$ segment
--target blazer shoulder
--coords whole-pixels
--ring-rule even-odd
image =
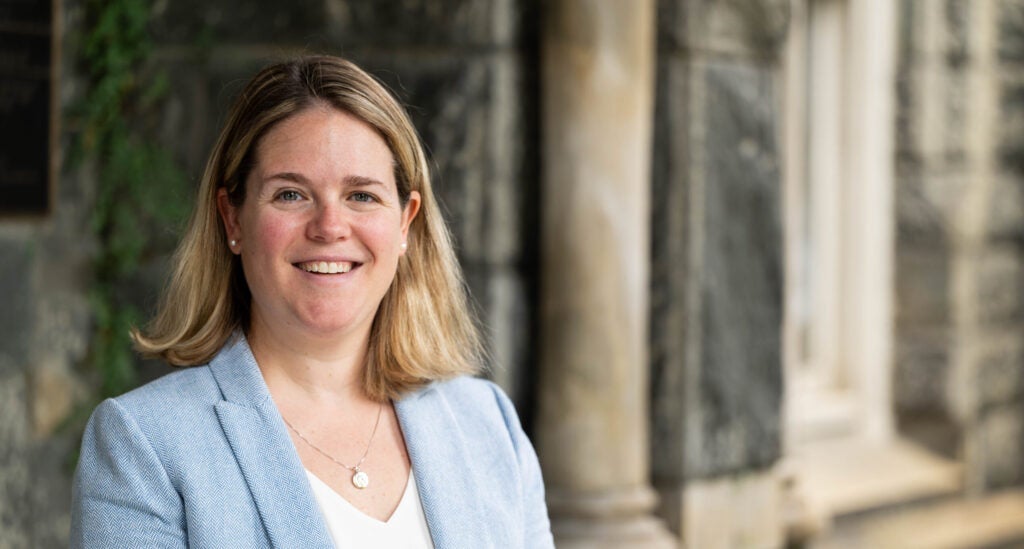
[[[460,402],[479,404],[486,402],[493,402],[497,400],[503,402],[510,402],[509,398],[500,386],[489,380],[467,376],[461,376],[453,379],[435,383],[428,387],[427,391],[436,391],[448,401]]]
[[[114,398],[120,404],[130,410],[155,404],[192,403],[199,401],[218,402],[221,398],[219,388],[210,371],[208,365],[204,365],[179,369],[164,375],[146,384]]]
[[[491,421],[500,420],[507,429],[515,431],[521,429],[519,418],[516,410],[511,400],[500,386],[489,380],[467,376],[463,376],[450,380],[434,383],[426,391],[434,391],[459,415],[467,414],[475,416],[479,415]]]
[[[133,390],[112,399],[124,413],[133,418],[145,432],[162,431],[171,425],[186,425],[199,419],[199,415],[208,415],[213,413],[213,406],[222,399],[219,388],[208,366],[196,366],[172,372]],[[181,429],[171,429],[172,432]]]

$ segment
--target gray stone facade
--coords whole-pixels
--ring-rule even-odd
[[[982,3],[951,1],[938,3],[904,0],[901,4],[901,28],[898,61],[898,87],[896,208],[897,217],[895,406],[901,432],[944,454],[965,460],[969,491],[978,492],[1018,484],[1024,479],[1024,405],[1021,381],[1024,370],[1021,335],[1024,331],[1024,235],[1021,196],[1024,185],[1024,126],[1021,122],[1023,65],[1024,3],[1013,1]]]
[[[781,533],[784,510],[761,508],[778,500],[776,466],[787,457],[784,443],[782,143],[780,57],[790,23],[789,0],[658,0],[654,105],[650,185],[608,191],[650,193],[650,267],[648,340],[649,362],[624,360],[615,370],[584,364],[545,378],[539,371],[544,340],[582,332],[586,321],[542,331],[542,273],[571,263],[544,257],[543,168],[565,159],[543,154],[542,26],[554,4],[530,0],[300,0],[290,3],[188,0],[155,2],[151,26],[155,49],[140,79],[166,73],[172,86],[155,119],[144,122],[196,183],[228,106],[248,77],[271,60],[320,51],[349,57],[380,78],[402,98],[429,149],[435,181],[492,354],[490,375],[511,393],[543,458],[565,473],[548,485],[569,495],[560,508],[564,525],[578,519],[592,537],[607,533],[593,525],[631,512],[656,531],[648,482],[661,494],[660,518],[684,540],[688,506],[719,515],[713,503],[753,500],[748,509]],[[1024,0],[899,0],[895,100],[895,226],[892,400],[897,432],[964,466],[967,492],[977,495],[1024,484]],[[0,218],[0,452],[0,547],[66,547],[71,468],[77,439],[64,425],[92,395],[96,379],[84,369],[92,335],[90,210],[96,187],[94,170],[87,165],[64,170],[54,185],[52,212],[39,218]],[[81,0],[62,0],[58,104],[67,109],[82,93],[74,40],[83,25]],[[128,292],[143,308],[151,304],[163,277],[166,255],[150,257]],[[590,240],[619,226],[594,214],[576,226]],[[63,164],[75,129],[64,116],[54,163]],[[534,413],[542,392],[555,402],[546,418]],[[628,489],[602,499],[600,490],[625,478]],[[585,363],[608,359],[578,341],[593,354],[570,352]],[[738,511],[725,533],[748,532]],[[649,406],[624,389],[638,379]],[[614,328],[629,323],[623,314],[597,319]],[[537,390],[537,379],[567,379],[564,385]],[[564,24],[596,24],[592,21],[563,12]],[[167,372],[163,365],[146,364],[144,378]],[[584,448],[602,459],[567,454],[565,448]],[[587,398],[564,398],[575,382]],[[649,411],[649,449],[640,442]],[[581,170],[592,167],[585,157],[574,159]],[[557,253],[573,253],[571,238]],[[585,225],[597,219],[604,233]]]

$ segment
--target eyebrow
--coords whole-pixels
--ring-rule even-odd
[[[383,182],[373,178],[355,175],[345,177],[343,181],[348,185],[357,187],[370,186],[386,186]]]
[[[387,187],[383,182],[370,177],[355,175],[345,176],[343,182],[348,186],[361,187],[377,185]],[[277,179],[289,181],[302,184],[311,184],[310,180],[301,174],[293,172],[282,172],[270,175],[262,179],[262,183]]]

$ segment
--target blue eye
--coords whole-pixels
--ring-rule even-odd
[[[278,199],[288,202],[298,201],[302,198],[300,194],[296,191],[292,190],[286,190],[278,194]]]
[[[358,202],[373,202],[377,199],[372,195],[365,192],[356,192],[351,195],[352,199]]]

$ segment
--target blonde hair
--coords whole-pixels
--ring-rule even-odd
[[[149,358],[162,358],[174,366],[193,366],[208,363],[237,329],[248,329],[251,298],[239,259],[230,251],[216,205],[218,189],[226,188],[230,201],[237,206],[245,201],[245,185],[259,140],[272,126],[314,105],[325,104],[355,116],[376,129],[386,141],[394,157],[396,185],[403,208],[414,190],[421,196],[420,210],[409,228],[408,251],[400,260],[395,278],[381,302],[372,325],[363,384],[368,395],[379,400],[395,398],[428,382],[477,372],[482,359],[481,341],[470,312],[462,277],[441,212],[433,194],[424,150],[406,112],[380,82],[347,60],[326,56],[310,56],[270,66],[259,72],[241,92],[211,154],[200,185],[195,210],[173,260],[173,272],[157,312],[145,331],[131,330],[137,351]]]

